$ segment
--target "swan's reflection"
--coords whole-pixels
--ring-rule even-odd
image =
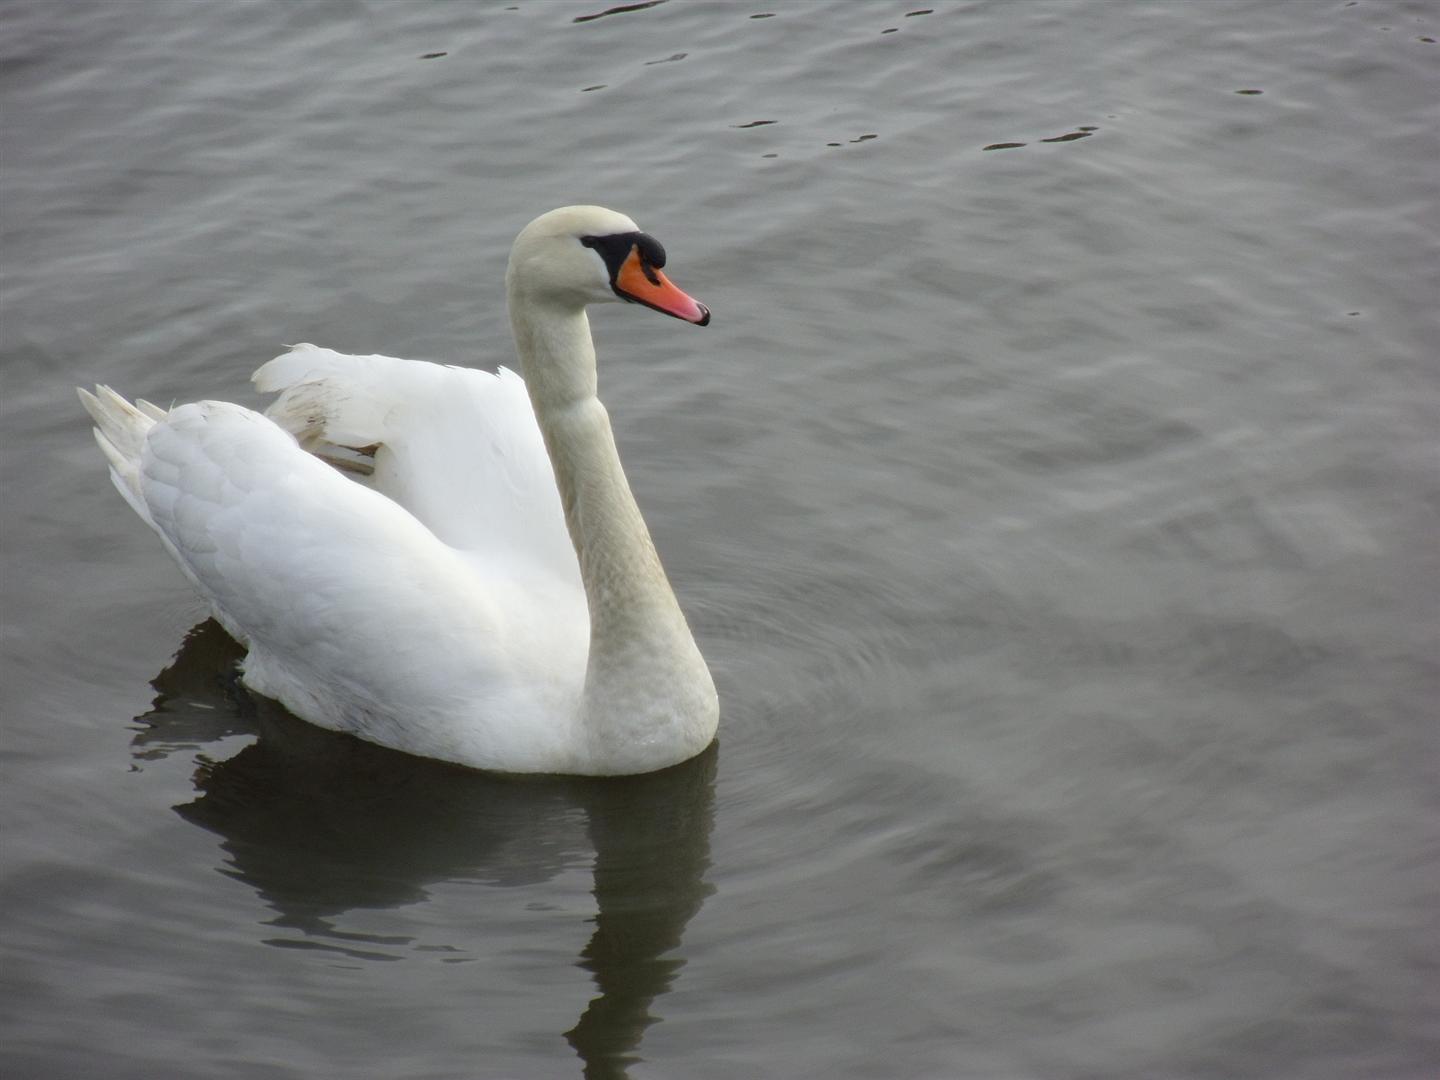
[[[136,757],[149,760],[239,734],[258,735],[258,740],[225,761],[202,761],[194,780],[201,796],[176,808],[183,817],[220,835],[229,860],[224,872],[252,886],[278,914],[271,924],[300,933],[276,944],[333,950],[354,957],[394,958],[387,948],[409,942],[340,931],[331,920],[352,909],[402,906],[425,899],[427,885],[457,878],[500,886],[534,884],[594,858],[595,929],[578,963],[591,972],[599,992],[566,1037],[585,1063],[585,1077],[622,1077],[652,1017],[651,1006],[668,988],[682,962],[671,954],[711,889],[706,883],[716,750],[658,774],[609,780],[497,777],[404,755],[313,727],[237,688],[233,668],[242,651],[216,623],[206,621],[192,630],[174,661],[152,681],[158,696],[134,740]]]

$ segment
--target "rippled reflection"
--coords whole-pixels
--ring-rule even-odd
[[[200,796],[175,808],[182,817],[221,836],[226,859],[222,872],[249,885],[277,914],[267,925],[292,933],[267,939],[274,946],[331,952],[356,960],[398,960],[415,939],[352,933],[336,927],[336,918],[356,908],[396,908],[426,900],[428,886],[457,879],[504,887],[535,884],[593,859],[594,931],[576,963],[590,972],[599,992],[565,1036],[584,1063],[585,1077],[622,1077],[683,961],[675,955],[686,926],[712,890],[705,880],[713,815],[715,747],[690,762],[654,775],[617,779],[501,777],[412,757],[313,727],[240,688],[233,672],[242,651],[214,621],[194,627],[172,664],[152,680],[158,694],[133,741],[137,760],[152,760],[244,733],[259,737],[229,759],[202,762],[193,780]]]

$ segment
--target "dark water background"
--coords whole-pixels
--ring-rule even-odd
[[[4,618],[0,1062],[5,1077],[725,1078],[1421,1078],[1440,1063],[1440,815],[1437,811],[1440,585],[1440,288],[1440,7],[1416,2],[665,3],[606,14],[604,4],[9,2],[0,7]],[[288,341],[492,366],[511,360],[500,287],[510,239],[538,211],[583,200],[627,211],[668,246],[675,279],[715,310],[705,332],[618,308],[597,313],[602,386],[633,484],[720,686],[724,721],[716,750],[668,774],[614,782],[496,779],[402,757],[313,730],[233,688],[234,650],[203,616],[160,548],[110,488],[70,386],[99,381],[163,402],[206,396],[254,402],[247,375]]]

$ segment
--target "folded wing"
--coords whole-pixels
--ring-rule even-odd
[[[369,485],[405,508],[446,544],[468,553],[477,564],[516,569],[524,566],[552,574],[577,590],[581,588],[577,560],[566,527],[552,468],[521,377],[503,367],[498,374],[380,356],[352,356],[302,343],[261,367],[253,378],[258,390],[280,394],[266,414],[309,449],[355,473],[372,469]]]

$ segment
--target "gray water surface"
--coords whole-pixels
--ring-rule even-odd
[[[1407,2],[869,3],[449,4],[12,1],[0,7],[4,617],[0,1064],[6,1077],[363,1078],[1421,1078],[1440,1063],[1439,550],[1440,8]],[[492,367],[512,361],[501,286],[510,239],[537,212],[578,201],[625,210],[666,244],[673,278],[715,312],[705,331],[617,305],[594,314],[604,395],[637,496],[721,690],[720,743],[694,763],[619,782],[495,778],[405,757],[313,729],[234,684],[236,651],[110,486],[71,387],[100,381],[162,403],[210,396],[258,404],[247,376],[289,341]]]

